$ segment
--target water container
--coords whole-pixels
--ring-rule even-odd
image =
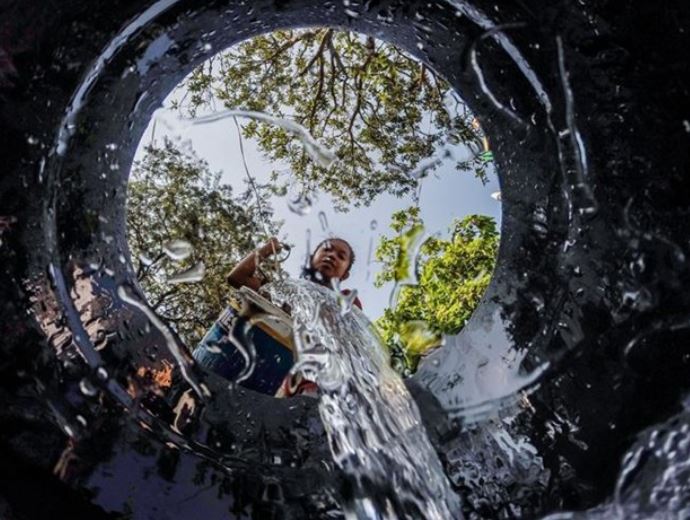
[[[289,315],[250,289],[243,287],[236,294],[211,327],[193,352],[194,359],[207,369],[246,388],[269,395],[274,395],[295,362],[295,352],[292,340],[292,329]],[[246,376],[247,360],[252,357],[252,350],[255,351],[254,367],[250,375]]]

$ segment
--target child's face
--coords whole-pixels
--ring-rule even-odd
[[[333,239],[326,242],[319,247],[314,254],[312,260],[312,267],[322,275],[327,282],[334,277],[343,280],[349,276],[348,270],[351,262],[351,250],[347,243],[341,240]]]

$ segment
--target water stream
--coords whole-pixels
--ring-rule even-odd
[[[343,507],[350,518],[410,518],[443,519],[459,517],[460,501],[453,491],[423,426],[417,406],[397,373],[390,368],[388,357],[371,324],[357,308],[351,307],[343,313],[339,295],[328,289],[307,281],[288,280],[268,286],[274,300],[290,305],[294,322],[294,332],[299,360],[293,370],[316,382],[321,390],[319,412],[328,436],[330,448],[335,461],[346,475],[351,487]]]

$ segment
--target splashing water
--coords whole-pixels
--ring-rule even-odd
[[[168,349],[177,363],[182,375],[199,397],[204,399],[210,395],[209,391],[201,384],[199,384],[189,369],[189,362],[183,355],[181,350],[171,331],[163,323],[153,310],[143,303],[135,296],[124,286],[118,286],[117,293],[121,300],[129,304],[143,312],[153,326],[161,333],[165,340]]]
[[[287,204],[289,209],[294,213],[301,216],[305,216],[311,212],[313,202],[311,197],[308,193],[301,191],[293,191],[288,195]]]
[[[478,60],[477,51],[477,44],[484,39],[500,33],[505,29],[509,28],[522,27],[523,24],[504,24],[504,25],[493,27],[485,32],[476,40],[472,43],[470,53],[470,62],[482,90],[495,107],[506,115],[512,120],[523,127],[528,127],[527,123],[511,109],[503,104],[493,93],[487,84]]]
[[[329,227],[327,219],[325,212],[321,211],[320,211],[318,215],[322,230],[324,232],[328,231]]]
[[[559,513],[548,516],[545,520],[577,519],[586,520],[614,519],[627,520],[641,520],[653,518],[666,519],[690,519],[690,399],[686,398],[684,403],[685,410],[662,423],[658,424],[639,435],[637,441],[624,455],[613,498],[611,502],[586,511]]]
[[[172,284],[185,283],[193,283],[200,282],[204,278],[205,274],[205,266],[203,262],[199,262],[190,268],[184,271],[175,274],[167,279],[168,283]]]
[[[178,239],[167,241],[163,246],[163,251],[170,259],[178,261],[183,260],[189,257],[193,251],[193,246],[189,242]]]
[[[402,517],[437,519],[460,518],[460,502],[452,490],[422,425],[418,409],[399,376],[389,367],[388,358],[372,326],[358,309],[342,314],[337,295],[328,289],[306,281],[288,280],[266,286],[274,300],[291,305],[295,339],[299,359],[293,370],[316,382],[321,390],[319,409],[334,460],[350,481],[352,492],[344,505],[347,518],[398,518]]]
[[[284,129],[294,135],[301,141],[304,148],[308,155],[319,165],[325,168],[330,167],[337,159],[335,153],[319,143],[310,133],[307,128],[294,121],[288,119],[276,117],[262,112],[239,110],[225,110],[205,116],[198,117],[191,120],[192,124],[205,124],[214,122],[231,117],[243,117],[269,123]]]
[[[413,226],[401,236],[400,254],[397,256],[394,268],[394,278],[397,283],[408,283],[414,281],[413,272],[415,259],[417,258],[417,250],[423,242],[424,234],[424,226],[418,223]]]
[[[331,278],[331,287],[335,292],[340,303],[341,315],[344,315],[350,312],[359,292],[355,289],[347,294],[343,294],[341,290],[340,281],[338,278]]]
[[[422,164],[407,174],[411,179],[418,180],[427,177],[429,173],[437,167],[443,164],[443,160],[438,158],[432,158]]]

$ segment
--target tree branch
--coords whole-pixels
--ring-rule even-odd
[[[266,59],[269,61],[273,61],[282,54],[291,48],[300,41],[315,35],[319,32],[308,31],[288,41],[277,49],[277,50]]]
[[[362,91],[364,79],[364,74],[375,54],[375,43],[373,37],[367,37],[367,47],[369,51],[364,62],[360,67],[355,81],[356,85],[356,93],[357,97],[354,111],[351,117],[348,128],[348,133],[350,137],[351,151],[354,151],[354,138],[352,130],[356,119],[360,114],[362,102]]]
[[[165,253],[161,252],[147,267],[141,260],[137,274],[137,278],[140,283],[143,280],[149,275],[151,270],[153,266],[165,257]]]
[[[422,88],[426,81],[425,72],[426,74],[426,67],[423,62],[422,64],[421,62],[419,69],[419,78],[413,85],[413,89],[417,91],[417,92],[421,92]]]
[[[434,70],[429,70],[430,75],[434,81],[439,98],[442,103],[444,97],[444,93],[441,90],[441,83],[438,77],[433,71]]]
[[[340,71],[345,75],[347,75],[347,71],[346,68],[342,62],[341,58],[333,43],[332,35],[328,40],[328,45],[329,51],[333,60],[337,64]]]
[[[176,286],[160,295],[155,304],[151,305],[151,310],[155,311],[171,296],[179,291],[179,287]]]
[[[315,54],[308,63],[298,74],[298,76],[302,76],[308,72],[316,61],[318,58],[322,57],[327,41],[330,37],[333,31],[332,29],[327,29],[324,34],[322,38],[319,46]]]
[[[324,80],[324,61],[322,55],[319,59],[320,64],[319,68],[318,85],[316,94],[313,100],[312,106],[308,117],[309,125],[309,131],[313,134],[313,128],[314,130],[316,112],[323,92]]]

